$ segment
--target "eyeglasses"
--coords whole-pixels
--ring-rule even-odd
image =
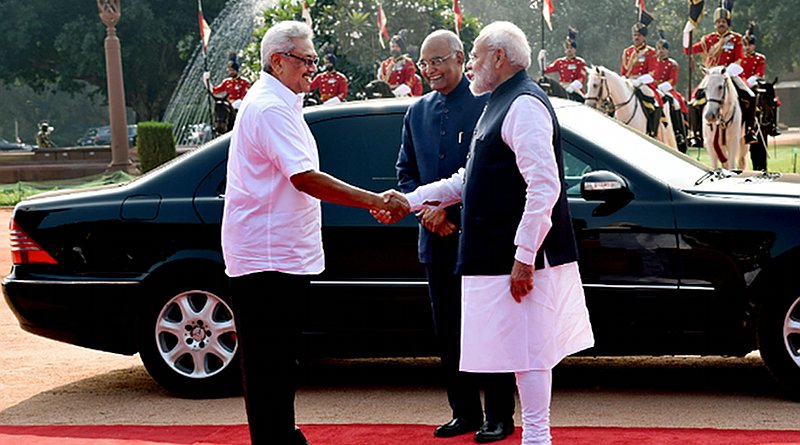
[[[454,52],[449,55],[444,57],[435,57],[428,60],[421,59],[417,62],[417,66],[418,66],[420,70],[425,71],[428,67],[437,68],[443,64],[447,60],[454,56]]]
[[[300,61],[304,63],[306,67],[312,67],[316,66],[319,62],[319,57],[308,58],[299,56],[294,54],[290,52],[282,52],[280,53],[276,53],[281,55],[290,57]]]

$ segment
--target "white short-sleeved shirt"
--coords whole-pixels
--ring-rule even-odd
[[[321,273],[324,269],[324,257],[321,238],[321,209],[319,200],[296,189],[290,181],[292,175],[320,168],[316,143],[303,117],[302,108],[302,95],[297,95],[271,75],[263,73],[247,93],[239,110],[230,141],[222,230],[222,249],[228,275],[234,277],[262,271],[275,271],[301,275]]]

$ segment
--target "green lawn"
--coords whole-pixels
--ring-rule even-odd
[[[767,161],[768,171],[772,172],[797,173],[800,168],[800,146],[794,145],[781,145],[771,144],[768,148],[768,156]],[[708,154],[704,148],[690,148],[687,154],[705,164],[710,166],[710,162]],[[747,168],[752,169],[749,154],[747,156]]]

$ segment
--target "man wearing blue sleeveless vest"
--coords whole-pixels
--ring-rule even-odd
[[[470,372],[514,372],[522,408],[523,445],[551,445],[549,413],[553,367],[566,356],[592,346],[594,341],[577,264],[577,250],[566,197],[559,125],[548,98],[526,73],[530,63],[530,49],[525,34],[510,22],[495,22],[484,28],[476,40],[470,57],[474,78],[470,87],[475,95],[490,92],[486,109],[476,125],[466,166],[449,178],[425,185],[406,195],[412,210],[430,207],[443,207],[462,201],[462,224],[457,267],[462,276],[462,333],[460,370]]]
[[[419,259],[425,266],[434,321],[442,364],[448,401],[452,411],[452,419],[434,430],[434,436],[444,438],[475,432],[475,440],[481,444],[505,439],[513,430],[514,398],[515,385],[513,373],[476,374],[459,371],[461,316],[461,277],[455,273],[459,238],[460,208],[455,205],[445,208],[423,209],[416,215],[420,222],[419,245]],[[437,30],[426,37],[422,44],[418,65],[420,72],[433,90],[408,108],[404,121],[402,143],[397,160],[398,188],[403,192],[410,192],[422,185],[449,177],[465,165],[473,131],[488,99],[487,95],[475,97],[469,90],[469,82],[464,74],[465,53],[461,40],[453,31]],[[485,396],[485,411],[481,403],[481,387]]]

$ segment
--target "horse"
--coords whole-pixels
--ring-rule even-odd
[[[712,168],[716,168],[721,163],[724,168],[731,169],[735,166],[740,169],[745,169],[748,147],[744,142],[744,133],[741,110],[739,105],[738,96],[732,80],[725,67],[719,66],[704,70],[706,77],[705,93],[707,101],[702,111],[704,145],[710,156]]]
[[[364,87],[366,99],[389,98],[395,97],[395,96],[391,89],[390,85],[386,82],[379,79],[377,79],[370,82]]]
[[[236,115],[236,110],[231,105],[226,98],[212,95],[214,102],[213,110],[214,112],[213,133],[215,138],[232,130]]]
[[[756,142],[750,145],[749,150],[753,170],[767,170],[767,155],[768,137],[777,135],[777,109],[778,103],[774,88],[778,80],[777,78],[771,83],[762,78],[758,78],[752,88],[756,96]]]
[[[601,66],[587,68],[588,77],[585,104],[591,107],[604,110],[603,103],[610,100],[610,114],[623,123],[647,135],[647,119],[643,108],[636,94],[636,87],[613,71]],[[672,148],[678,149],[668,110],[662,114],[666,124],[659,123],[655,138]]]
[[[536,82],[548,96],[572,100],[578,102],[583,103],[584,99],[580,94],[575,92],[571,93],[566,90],[561,84],[560,82],[546,76],[541,76]]]

